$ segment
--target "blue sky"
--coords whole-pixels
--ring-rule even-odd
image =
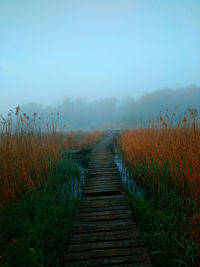
[[[81,96],[92,100],[100,97],[115,96],[125,96],[130,95],[137,98],[147,92],[151,92],[161,88],[173,88],[182,87],[192,84],[200,85],[200,0],[79,0],[0,0],[0,112],[21,104],[31,102],[37,102],[45,104],[54,104],[61,101],[65,96],[74,97]]]

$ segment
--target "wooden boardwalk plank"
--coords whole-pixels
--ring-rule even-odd
[[[91,180],[87,180],[86,184],[85,182],[85,187],[88,186],[95,186],[102,185],[107,184],[105,185],[110,185],[115,184],[113,185],[117,184],[121,186],[121,181],[117,179],[116,180],[112,179],[89,179]]]
[[[114,190],[110,189],[106,189],[108,190],[103,190],[97,191],[99,190],[93,191],[83,191],[83,195],[84,194],[88,196],[97,196],[112,195],[116,195],[120,193],[122,191],[119,189]]]
[[[92,172],[94,173],[89,172],[91,173],[88,173],[87,177],[89,177],[87,178],[93,177],[91,178],[96,177],[98,178],[99,177],[116,177],[116,176],[120,177],[119,172],[113,172],[107,173],[109,172],[96,173]]]
[[[114,248],[96,249],[88,250],[87,252],[85,251],[72,252],[72,250],[69,254],[69,259],[72,261],[74,261],[78,259],[81,260],[91,259],[100,258],[112,257],[123,256],[137,256],[142,258],[144,254],[146,257],[147,252],[145,248],[140,246],[138,247]]]
[[[92,150],[91,155],[86,182],[83,189],[83,198],[79,204],[72,229],[71,241],[70,241],[67,266],[135,266],[142,267],[151,266],[150,258],[133,220],[132,215],[123,191],[123,187],[120,174],[114,162],[113,156],[109,148],[108,148],[117,132],[111,132]]]
[[[101,232],[108,231],[123,230],[132,229],[136,227],[134,222],[131,220],[122,220],[124,221],[118,220],[120,221],[113,221],[105,223],[106,222],[101,223],[103,222],[94,223],[96,222],[86,223],[75,222],[73,225],[72,230],[72,234],[75,233],[82,233]]]
[[[72,235],[71,242],[71,244],[77,244],[89,242],[95,242],[99,241],[100,242],[104,241],[121,240],[137,239],[139,238],[139,234],[137,229],[126,229],[128,230],[124,230],[105,232],[96,232],[88,234],[87,233],[83,234],[76,234]]]
[[[112,191],[110,192],[115,191],[119,191],[119,193],[122,189],[122,186],[117,184],[115,185],[104,185],[100,186],[102,185],[96,186],[88,186],[84,188],[83,193],[83,194],[88,193],[103,192]]]
[[[126,214],[131,216],[131,212],[130,209],[126,208],[125,210],[121,210],[105,211],[99,211],[87,213],[87,218],[89,217],[93,217],[104,216],[113,215]],[[77,214],[77,220],[79,215],[81,217],[85,216],[81,214]]]
[[[106,182],[105,181],[113,183],[116,182],[120,182],[118,183],[122,184],[120,175],[118,174],[114,176],[113,174],[106,175],[104,174],[105,175],[92,176],[88,175],[87,178],[86,182],[85,184],[97,182],[98,182],[98,183],[102,181]]]
[[[140,238],[137,239],[119,240],[106,241],[102,242],[102,241],[91,242],[76,244],[71,244],[69,248],[69,252],[84,251],[90,250],[90,251],[98,249],[103,249],[120,248],[124,248],[139,247],[143,247],[144,244]]]
[[[151,265],[149,261],[149,257],[148,255],[144,255],[142,258],[137,256],[126,256],[122,257],[116,256],[118,257],[101,258],[90,260],[81,261],[71,262],[69,266],[76,267],[84,267],[89,266],[87,267],[94,266],[111,266],[109,267],[116,266],[121,266],[144,267],[150,267]]]
[[[123,213],[117,212],[119,213],[114,212],[114,214],[106,214],[96,215],[95,217],[91,215],[91,217],[88,213],[85,215],[79,215],[75,218],[79,220],[79,222],[91,222],[106,221],[110,221],[131,219],[131,217],[130,213],[126,212],[121,212]]]
[[[127,205],[110,206],[104,207],[90,207],[90,208],[82,206],[81,207],[79,204],[78,213],[85,213],[96,212],[107,211],[122,210],[127,210]]]

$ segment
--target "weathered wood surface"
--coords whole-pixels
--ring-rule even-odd
[[[72,229],[72,232],[68,256],[67,266],[118,266],[140,266],[142,267],[151,266],[151,264],[149,256],[132,218],[130,209],[124,194],[121,177],[114,162],[113,155],[108,147],[112,142],[117,132],[111,132],[91,151],[91,159],[88,170],[88,175],[83,190],[83,198],[79,204]]]

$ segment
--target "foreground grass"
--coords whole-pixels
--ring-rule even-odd
[[[55,121],[52,115],[50,122],[45,126],[35,112],[32,116],[21,114],[18,106],[15,112],[9,112],[8,117],[4,118],[0,115],[0,266],[64,266],[66,259],[68,245],[71,227],[77,203],[81,195],[80,188],[84,181],[84,171],[81,165],[86,166],[88,159],[88,155],[84,155],[84,160],[78,162],[67,153],[66,150],[73,149],[87,149],[93,147],[101,138],[104,133],[99,131],[85,132],[80,131],[74,132],[69,132],[57,131],[59,120],[59,113]]]
[[[184,231],[186,224],[186,218],[184,217],[180,218],[176,213],[171,212],[171,210],[166,208],[161,210],[157,205],[152,199],[138,198],[133,194],[129,193],[128,199],[132,212],[135,221],[146,246],[150,254],[153,266],[186,266],[190,267],[193,266],[197,266],[197,247],[194,242],[190,239],[188,234]]]
[[[63,159],[55,165],[44,185],[43,189],[37,190],[29,190],[19,202],[8,205],[4,205],[1,209],[0,226],[1,224],[0,239],[0,266],[63,266],[66,259],[68,245],[69,241],[70,231],[78,199],[74,197],[71,191],[71,197],[64,200],[61,189],[64,182],[73,183],[74,178],[79,176],[79,166],[72,158],[67,155],[63,155]]]
[[[153,266],[186,266],[190,267],[199,266],[200,255],[199,253],[200,249],[198,241],[200,238],[200,222],[199,218],[200,210],[199,204],[189,198],[185,199],[179,195],[179,190],[172,184],[164,182],[169,172],[166,167],[166,173],[162,176],[158,166],[154,166],[154,173],[148,173],[148,167],[145,160],[139,164],[129,165],[127,166],[133,175],[135,182],[135,186],[143,193],[139,198],[133,189],[127,187],[127,194],[132,213],[145,244],[150,254]],[[142,182],[146,179],[145,183]]]
[[[136,185],[143,193],[143,198],[137,198],[132,189],[128,189],[128,195],[134,218],[136,221],[143,237],[146,246],[150,253],[154,266],[199,266],[200,258],[200,183],[199,175],[200,167],[200,129],[196,124],[196,110],[191,110],[187,118],[186,112],[183,120],[175,121],[175,115],[166,114],[159,117],[160,123],[156,125],[152,122],[149,127],[142,129],[124,131],[119,139],[119,146],[126,164],[134,179]]]

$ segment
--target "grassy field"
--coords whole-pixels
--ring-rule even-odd
[[[176,116],[167,113],[157,119],[160,123],[153,122],[150,127],[143,129],[124,131],[119,140],[119,144],[123,153],[123,157],[130,171],[133,175],[137,184],[143,192],[143,198],[137,198],[133,192],[129,192],[129,201],[132,208],[134,217],[137,222],[142,235],[148,248],[155,266],[198,266],[200,251],[200,180],[200,129],[196,123],[195,111],[193,109],[189,114],[184,116],[182,120],[171,120]]]
[[[0,148],[0,223],[1,228],[0,235],[0,266],[64,266],[69,239],[70,230],[79,196],[80,187],[84,180],[84,170],[80,163],[71,154],[67,153],[67,149],[83,149],[93,147],[100,139],[103,133],[98,131],[88,132],[77,131],[77,132],[56,131],[56,123],[51,125],[51,129],[46,129],[49,131],[42,131],[41,126],[42,122],[35,112],[31,118],[25,114],[19,114],[19,109],[17,108],[14,115],[10,113],[7,119],[1,117]]]
[[[40,119],[35,112],[31,118],[25,114],[20,114],[18,107],[14,113],[9,113],[7,119],[1,117],[0,129],[0,266],[64,266],[66,258],[71,226],[78,201],[80,197],[80,187],[84,181],[84,169],[80,162],[66,151],[73,149],[87,149],[95,145],[104,134],[99,131],[88,132],[78,131],[63,131],[58,126],[59,116],[47,126],[45,131]],[[200,259],[200,181],[199,177],[200,169],[200,130],[196,121],[196,112],[192,110],[182,118],[169,113],[160,116],[154,120],[150,121],[147,128],[143,129],[124,131],[118,140],[124,160],[128,168],[133,175],[137,185],[144,194],[138,198],[130,189],[127,193],[128,200],[138,227],[151,256],[153,266],[197,266]]]

